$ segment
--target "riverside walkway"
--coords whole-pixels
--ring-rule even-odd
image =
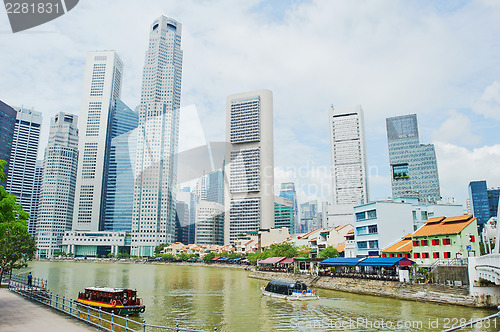
[[[77,320],[59,313],[50,308],[33,302],[21,296],[10,291],[6,288],[0,288],[0,331],[5,332],[31,331],[44,332],[57,332],[61,331],[84,332],[95,332],[99,330]]]

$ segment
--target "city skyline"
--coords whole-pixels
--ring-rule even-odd
[[[233,3],[219,2],[204,4],[173,2],[145,8],[130,2],[123,5],[125,17],[134,17],[127,25],[119,18],[108,14],[115,6],[110,2],[102,1],[98,9],[93,3],[82,3],[70,13],[31,32],[2,36],[6,47],[18,50],[15,55],[1,54],[6,71],[0,82],[4,94],[1,99],[9,105],[28,105],[49,118],[59,111],[75,112],[80,104],[84,53],[97,49],[115,49],[126,63],[123,98],[132,108],[138,105],[143,55],[136,49],[144,49],[147,23],[162,13],[183,22],[187,33],[184,45],[186,69],[183,92],[183,105],[197,105],[206,136],[212,141],[223,141],[225,95],[260,88],[272,89],[275,97],[275,144],[281,148],[275,150],[276,185],[290,181],[296,182],[299,201],[304,202],[313,199],[332,200],[328,188],[322,189],[322,182],[329,184],[329,150],[327,117],[329,104],[342,108],[361,103],[365,112],[368,162],[370,197],[374,199],[391,195],[389,162],[385,132],[385,118],[397,115],[418,113],[423,142],[435,143],[443,198],[455,197],[458,203],[465,204],[468,182],[485,179],[493,186],[500,186],[500,176],[490,165],[499,157],[500,147],[495,135],[500,123],[498,113],[500,77],[496,47],[489,48],[499,30],[494,19],[500,10],[497,4],[462,2],[444,5],[429,2],[411,3],[397,2],[389,6],[384,2],[371,6],[342,3],[333,4],[319,1]],[[297,50],[288,43],[292,37],[308,46]],[[45,122],[42,132],[40,151],[44,150],[48,129]],[[8,83],[14,79],[26,81],[22,91]],[[40,49],[37,56],[26,50],[26,45]],[[265,69],[257,75],[250,70],[260,65]],[[300,157],[294,159],[288,152],[292,147]],[[351,20],[359,22],[354,30],[348,28]],[[1,20],[0,29],[7,30],[7,20]],[[79,30],[98,37],[90,39],[83,36]],[[249,43],[257,47],[256,52],[248,53]],[[408,14],[408,20],[400,20],[401,10]],[[272,55],[263,51],[270,45],[274,45]],[[299,80],[305,94],[296,92]],[[302,175],[292,173],[301,167],[305,169]],[[199,17],[203,11],[206,21],[200,22]],[[248,63],[244,66],[239,65],[243,58]],[[480,24],[473,19],[482,15]],[[94,14],[92,20],[88,19],[89,12]],[[296,21],[302,22],[298,31]],[[238,33],[245,37],[240,42]],[[42,78],[50,84],[41,84]],[[462,169],[454,167],[458,162]]]

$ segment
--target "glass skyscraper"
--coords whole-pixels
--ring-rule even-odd
[[[281,188],[279,196],[288,199],[292,201],[293,215],[293,219],[294,223],[293,228],[290,229],[290,233],[293,234],[296,232],[299,232],[298,227],[298,209],[297,194],[295,189],[295,185],[292,181],[287,183],[283,183],[281,184]],[[275,224],[276,222],[276,211],[275,213]],[[276,210],[276,206],[275,204],[275,208]]]
[[[113,121],[111,127],[111,141],[109,155],[109,163],[106,190],[106,215],[104,225],[104,231],[125,231],[130,232],[132,227],[132,207],[134,188],[134,178],[136,156],[137,136],[137,130],[132,130],[137,128],[138,122],[138,115],[120,100],[115,100],[115,104],[113,110]]]
[[[435,203],[441,199],[436,155],[433,144],[421,144],[418,127],[416,114],[401,116],[387,118],[386,120],[389,154],[389,158],[391,170],[391,180],[393,197],[417,197],[421,203]]]
[[[289,234],[295,234],[295,215],[294,202],[290,199],[285,198],[280,196],[275,196],[274,209],[275,228],[285,227],[289,229]]]
[[[30,210],[31,212],[30,217],[30,221],[28,225],[29,226],[28,230],[30,234],[35,234],[36,230],[36,226],[38,219],[39,199],[40,201],[41,188],[43,172],[43,160],[37,160],[35,167],[35,173],[33,190]]]
[[[162,243],[171,243],[175,242],[176,216],[177,157],[179,118],[179,111],[181,95],[182,62],[183,56],[181,46],[182,24],[171,18],[161,16],[152,23],[149,30],[149,38],[148,49],[146,53],[143,74],[139,119],[137,155],[132,222],[132,239],[131,254],[138,256],[154,256],[154,248]]]
[[[7,164],[3,170],[7,175],[13,138],[16,121],[16,117],[17,113],[13,108],[1,101],[0,102],[0,160],[3,160],[7,162]]]
[[[485,223],[492,217],[497,217],[500,192],[500,188],[494,189],[487,189],[487,183],[484,179],[483,181],[474,181],[470,182],[468,188],[470,204],[471,204],[471,210],[473,214],[477,219],[477,224],[481,227]]]

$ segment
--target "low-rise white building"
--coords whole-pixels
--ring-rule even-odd
[[[131,237],[124,232],[109,232],[101,231],[97,232],[83,231],[66,231],[63,237],[62,244],[62,250],[68,254],[71,253],[76,257],[81,257],[85,256],[92,257],[104,257],[111,253],[115,255],[121,252],[130,253]]]

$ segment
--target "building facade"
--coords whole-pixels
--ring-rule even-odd
[[[281,184],[280,195],[278,196],[291,200],[293,205],[294,219],[294,229],[290,229],[290,234],[294,234],[299,231],[298,226],[299,214],[297,196],[295,185],[292,181],[287,183],[283,183]]]
[[[75,115],[61,112],[52,118],[48,144],[45,150],[43,165],[43,173],[36,231],[38,252],[38,257],[44,257],[51,258],[56,253],[62,250],[62,239],[65,232],[71,230],[73,220],[77,171],[79,155],[78,147],[79,133],[77,125],[79,118]]]
[[[275,227],[280,228],[284,227],[289,229],[290,234],[295,234],[295,214],[294,203],[292,200],[279,196],[275,196],[274,209],[274,213]]]
[[[225,185],[225,244],[234,243],[238,234],[267,229],[274,227],[274,196],[273,192],[274,180],[273,116],[273,98],[271,90],[259,90],[245,93],[231,95],[227,97],[226,108],[226,161],[224,174],[226,178]]]
[[[30,217],[30,221],[28,225],[28,232],[34,235],[36,232],[36,227],[38,219],[38,214],[41,189],[43,173],[43,160],[37,160],[35,166],[35,173],[33,190],[30,210],[31,212]]]
[[[79,122],[80,135],[79,146],[79,157],[74,215],[73,230],[95,232],[104,229],[106,196],[106,189],[109,164],[109,153],[111,137],[111,124],[113,120],[113,111],[116,99],[120,99],[123,73],[123,63],[114,51],[96,51],[87,53],[83,84],[82,99]]]
[[[0,100],[0,160],[6,161],[7,163],[3,170],[6,175],[8,170],[12,145],[16,123],[16,119],[17,113],[12,107],[6,104]]]
[[[389,158],[391,170],[391,181],[393,197],[417,197],[422,203],[435,203],[441,199],[436,155],[433,144],[421,144],[416,114],[401,116],[387,118],[386,120],[389,154]]]
[[[488,195],[487,185],[486,181],[471,181],[468,187],[469,199],[471,203],[471,211],[473,216],[477,218],[477,224],[481,226],[489,220],[490,216],[490,211]]]
[[[37,158],[41,125],[42,121],[42,114],[31,109],[20,107],[12,107],[17,111],[14,132],[8,166],[7,179],[5,189],[17,197],[17,203],[22,205],[25,211],[32,215],[34,211],[31,211],[32,203],[32,199],[35,177],[36,162]],[[28,220],[28,229],[34,230],[32,219]]]
[[[175,238],[177,167],[177,156],[179,117],[179,111],[181,96],[181,83],[183,54],[181,47],[182,24],[172,19],[162,15],[151,24],[149,32],[149,44],[146,54],[142,81],[141,102],[139,112],[139,128],[132,222],[132,254],[138,256],[154,256],[154,248],[161,243],[173,243]]]
[[[130,253],[130,236],[125,233],[127,232],[109,232],[101,231],[97,232],[79,231],[69,231],[64,234],[62,242],[62,251],[75,257],[106,257],[110,254],[117,255],[121,253]]]
[[[320,228],[320,224],[318,210],[318,204],[317,200],[312,200],[314,201],[307,202],[300,205],[300,233],[306,233],[314,230]]]
[[[224,206],[215,202],[206,202],[201,201],[196,207],[196,236],[195,243],[198,245],[224,245]]]
[[[329,111],[330,129],[330,135],[333,188],[332,186],[333,204],[328,207],[328,227],[332,227],[335,225],[341,225],[353,222],[352,208],[356,205],[364,204],[369,202],[368,191],[367,162],[363,112],[360,105],[352,109],[344,110],[337,110],[332,106]]]

